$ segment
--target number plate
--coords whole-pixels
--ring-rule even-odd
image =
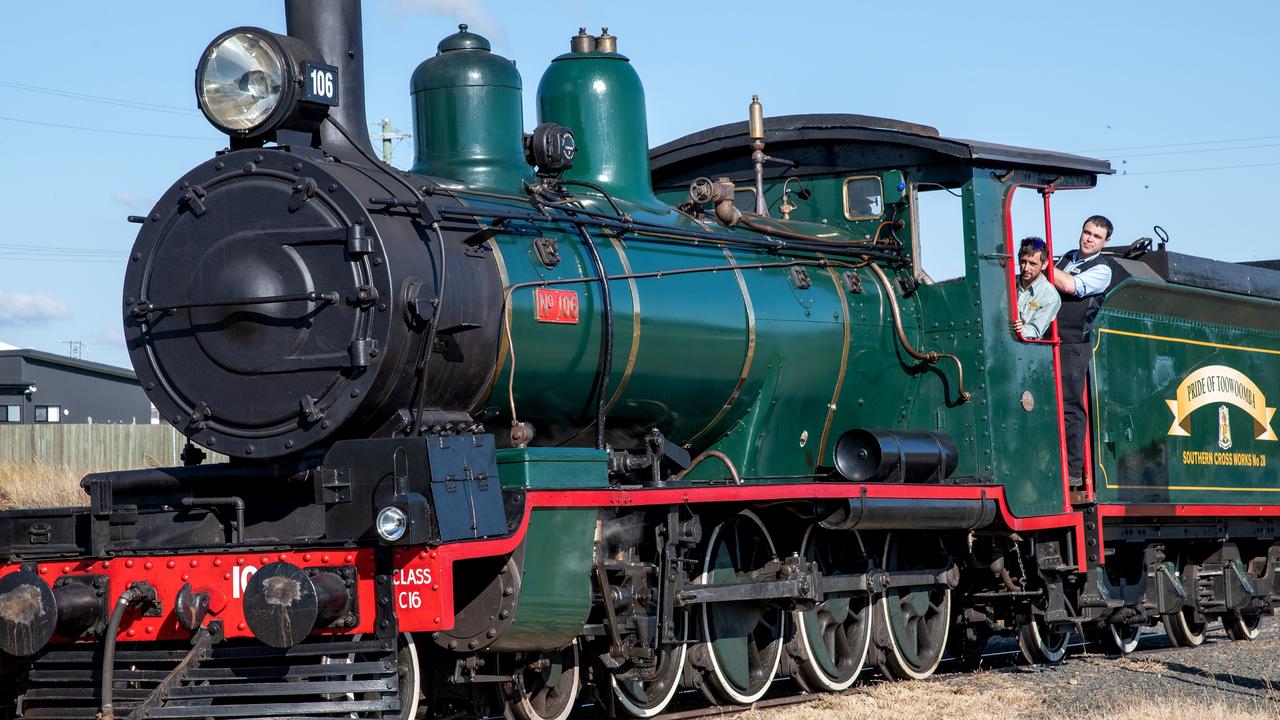
[[[309,62],[305,64],[306,92],[305,100],[332,106],[338,106],[339,88],[338,68],[334,66]]]
[[[579,320],[579,299],[576,291],[570,290],[557,290],[545,288],[537,288],[535,292],[536,306],[536,320],[540,322],[568,324],[577,324]]]

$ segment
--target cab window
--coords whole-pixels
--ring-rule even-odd
[[[1024,186],[1014,189],[1008,202],[1006,218],[1007,253],[1009,257],[1010,286],[1012,290],[1011,307],[1011,322],[1016,324],[1021,319],[1019,309],[1019,284],[1022,271],[1020,253],[1024,244],[1029,244],[1033,249],[1044,248],[1044,253],[1047,257],[1046,266],[1040,271],[1047,281],[1048,265],[1052,264],[1052,248],[1048,243],[1051,237],[1046,221],[1049,214],[1048,199],[1039,188]],[[1023,342],[1046,342],[1055,337],[1054,328],[1050,325],[1046,325],[1040,338],[1028,337],[1029,333],[1014,333]],[[1037,309],[1029,305],[1030,313]],[[1042,316],[1040,323],[1046,322]]]
[[[843,184],[843,209],[845,219],[852,221],[878,219],[884,214],[884,197],[882,181],[879,176],[854,176],[846,179]]]
[[[913,260],[918,281],[926,284],[956,279],[965,276],[965,254],[963,200],[963,185],[953,186],[930,182],[913,182],[911,186],[911,222],[913,241]]]

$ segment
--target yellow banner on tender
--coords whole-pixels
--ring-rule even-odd
[[[1168,435],[1177,436],[1190,436],[1190,414],[1204,406],[1220,403],[1233,405],[1245,411],[1254,421],[1255,439],[1275,441],[1279,438],[1271,427],[1271,422],[1276,411],[1276,407],[1267,407],[1264,395],[1255,383],[1242,373],[1228,366],[1213,365],[1201,368],[1188,375],[1178,387],[1175,400],[1165,400],[1174,417]]]

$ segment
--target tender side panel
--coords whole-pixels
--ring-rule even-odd
[[[1097,464],[1095,481],[1100,502],[1153,503],[1266,504],[1280,499],[1280,447],[1273,417],[1280,394],[1280,303],[1131,279],[1110,296],[1099,318],[1093,365],[1098,381],[1090,404],[1096,409],[1092,433]]]

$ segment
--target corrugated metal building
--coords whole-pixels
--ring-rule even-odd
[[[0,349],[0,423],[63,423],[146,424],[152,422],[151,405],[136,376],[131,370],[30,349]]]

